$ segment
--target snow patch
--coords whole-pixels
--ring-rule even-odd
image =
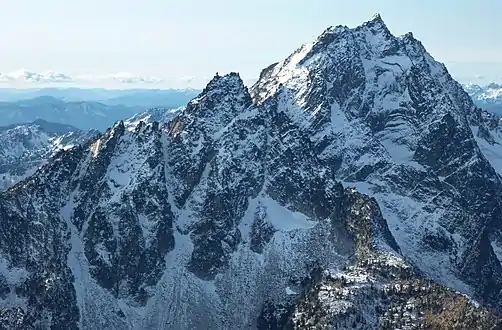
[[[91,146],[91,151],[93,158],[96,158],[98,156],[100,147],[102,143],[102,141],[101,139],[97,139]]]
[[[494,143],[490,143],[485,139],[478,136],[479,127],[471,126],[472,132],[481,151],[485,157],[490,163],[495,170],[499,175],[502,175],[502,132],[500,129],[496,129],[489,132],[494,139]]]
[[[266,210],[267,218],[273,226],[275,228],[281,231],[289,231],[299,229],[307,229],[311,228],[315,226],[317,222],[315,221],[311,221],[308,217],[301,213],[292,211],[281,205],[273,199],[264,196],[264,197],[261,201]]]
[[[288,286],[289,287],[286,287],[285,291],[287,295],[296,295],[298,294],[294,291]]]

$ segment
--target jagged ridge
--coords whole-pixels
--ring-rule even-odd
[[[279,316],[285,325],[298,326],[298,315],[309,311],[319,292],[314,289],[336,279],[312,276],[317,272],[350,276],[356,271],[370,276],[396,272],[400,276],[375,281],[382,286],[423,284],[418,278],[422,274],[495,306],[499,306],[500,264],[497,254],[500,208],[500,178],[478,146],[472,131],[488,125],[462,89],[411,34],[396,39],[379,16],[355,29],[340,27],[327,29],[313,44],[304,46],[287,59],[266,69],[250,93],[236,73],[217,77],[168,124],[141,123],[128,130],[121,121],[93,142],[60,153],[32,176],[0,196],[0,230],[2,313],[5,326],[17,324],[60,328],[151,328],[164,329],[209,328],[213,329],[272,328],[278,325],[270,320]],[[350,314],[326,304],[321,326],[342,326],[357,319],[360,325],[381,326],[394,323],[386,315],[403,306],[399,295],[391,295],[370,318],[360,301],[351,301]],[[435,293],[459,303],[461,296],[429,281],[425,296]],[[477,318],[483,317],[491,327],[499,319],[470,304],[465,308]],[[427,306],[417,311],[437,313],[441,306]],[[375,199],[343,187],[339,181],[367,193]],[[298,313],[278,313],[282,305]],[[344,305],[344,298],[332,302]]]
[[[11,186],[32,174],[42,165],[56,153],[61,149],[69,148],[95,138],[99,133],[94,130],[84,132],[72,126],[62,124],[52,123],[39,119],[32,123],[12,125],[5,127],[0,127],[0,190],[2,191],[7,189]]]

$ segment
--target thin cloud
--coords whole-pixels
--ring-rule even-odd
[[[23,87],[34,85],[51,85],[55,84],[64,85],[93,87],[96,86],[105,87],[118,86],[130,86],[128,88],[132,88],[135,86],[147,85],[156,88],[162,87],[184,89],[196,89],[203,88],[213,78],[206,76],[187,76],[176,78],[162,78],[151,76],[137,75],[127,72],[122,72],[106,74],[89,74],[71,75],[55,71],[37,72],[24,69],[9,73],[0,73],[0,85]],[[242,77],[244,84],[250,86],[257,80],[256,77]],[[222,75],[226,73],[219,73]]]
[[[108,83],[131,84],[157,84],[162,83],[165,81],[159,78],[147,76],[136,75],[126,72],[122,72],[113,74],[95,75],[83,75],[73,76],[59,72],[53,71],[48,71],[40,73],[24,69],[8,73],[0,73],[0,83],[15,83],[42,84],[65,83]]]
[[[72,77],[68,75],[58,72],[50,71],[39,73],[23,69],[14,72],[8,73],[0,73],[0,81],[5,82],[15,82],[38,83],[54,83],[69,82],[73,81]]]
[[[124,72],[119,73],[102,75],[87,75],[79,76],[75,77],[75,81],[98,82],[116,82],[124,84],[152,84],[161,83],[165,80],[155,77],[136,75],[130,73]]]

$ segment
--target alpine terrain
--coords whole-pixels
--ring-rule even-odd
[[[52,156],[62,149],[72,148],[75,145],[89,141],[97,136],[98,131],[92,130],[85,132],[69,125],[46,122],[40,118],[32,123],[0,127],[0,191],[5,190],[15,183],[27,177],[32,174]]]
[[[179,113],[184,110],[184,107],[180,107],[171,109],[167,108],[152,108],[142,112],[136,114],[128,119],[124,120],[124,125],[130,129],[134,129],[140,122],[147,123],[157,122],[162,124],[167,123],[173,119]]]
[[[165,124],[140,122],[132,126],[119,122],[92,141],[58,152],[47,164],[0,195],[0,327],[8,329],[440,329],[501,329],[502,287],[502,167],[499,162],[501,135],[496,118],[475,106],[467,93],[410,33],[400,37],[392,36],[379,15],[354,29],[342,26],[328,28],[319,38],[295,51],[291,56],[264,69],[257,83],[248,90],[237,73],[214,77],[203,91]]]
[[[476,84],[470,84],[464,85],[464,88],[472,98],[476,105],[480,107],[495,113],[502,116],[502,85],[494,83],[492,83],[485,86],[481,86]]]

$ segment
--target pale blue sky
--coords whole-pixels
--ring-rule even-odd
[[[481,75],[488,80],[502,80],[502,41],[500,37],[502,0],[379,0],[308,0],[232,0],[179,0],[0,0],[0,73],[26,68],[35,71],[55,70],[70,74],[104,74],[123,71],[141,75],[176,78],[192,76],[200,78],[213,76],[215,72],[239,71],[243,77],[256,77],[263,67],[282,59],[303,43],[313,39],[329,26],[341,24],[352,27],[370,19],[378,11],[391,31],[398,36],[411,30],[435,58],[445,63],[457,78],[465,80]]]

